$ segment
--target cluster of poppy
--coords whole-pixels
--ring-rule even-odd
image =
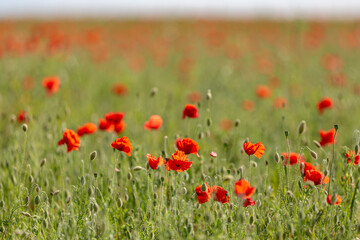
[[[352,163],[354,164],[352,165],[358,165],[360,161],[360,152],[359,150],[357,154],[356,155],[355,151],[351,150],[352,151],[348,151],[345,155],[345,156],[347,160],[347,164]]]
[[[111,112],[105,114],[104,118],[101,118],[100,117],[98,127],[99,125],[99,129],[105,131],[110,132],[114,131],[119,134],[120,133],[125,129],[125,123],[123,120],[123,119],[125,115],[123,112]]]

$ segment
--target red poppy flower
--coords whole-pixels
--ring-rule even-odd
[[[177,138],[176,141],[176,145],[178,149],[178,150],[182,151],[186,154],[194,154],[198,157],[200,157],[198,153],[199,149],[199,147],[196,141],[193,140],[189,138],[180,139],[182,138]]]
[[[157,167],[161,166],[163,163],[163,159],[160,155],[158,158],[156,158],[150,154],[147,154],[146,157],[148,158],[148,162],[150,167],[155,170],[157,169]]]
[[[223,119],[222,121],[221,119],[220,125],[222,129],[226,131],[230,130],[233,124],[233,122],[229,119]]]
[[[254,110],[255,106],[254,102],[250,100],[244,100],[242,104],[243,109],[247,111],[251,111]]]
[[[122,96],[126,95],[128,91],[127,87],[123,84],[119,83],[115,83],[112,88],[112,92],[117,95]]]
[[[185,119],[185,117],[193,118],[197,118],[198,116],[198,110],[196,106],[192,104],[186,104],[184,109],[183,112],[183,117],[181,118]]]
[[[245,152],[250,156],[250,155],[254,155],[258,158],[260,159],[264,153],[265,149],[264,145],[260,142],[256,143],[257,144],[253,144],[250,142],[245,142],[243,146]]]
[[[156,115],[152,115],[149,120],[144,123],[144,129],[149,130],[155,130],[159,129],[162,125],[163,121],[161,117],[162,116]]]
[[[316,185],[323,184],[323,185],[329,182],[329,177],[324,175],[321,171],[310,169],[312,170],[307,170],[305,173],[304,181],[307,182],[308,180],[313,182],[315,186]]]
[[[82,126],[78,127],[77,132],[79,136],[83,136],[85,134],[91,134],[95,132],[96,132],[97,128],[97,126],[93,123],[87,123]]]
[[[211,187],[212,195],[214,200],[222,203],[226,203],[230,202],[230,196],[229,196],[227,191],[221,187],[215,185]]]
[[[114,125],[110,122],[105,119],[101,118],[100,120],[99,118],[99,129],[104,130],[110,132],[112,132],[114,129]]]
[[[250,198],[248,199],[246,199],[243,203],[243,207],[252,206],[253,206],[257,203]]]
[[[323,113],[324,109],[328,109],[332,108],[333,104],[333,100],[332,99],[328,97],[324,97],[322,100],[321,99],[317,105],[318,110],[321,115]]]
[[[121,122],[124,116],[124,113],[122,112],[111,112],[106,114],[105,115],[105,119],[109,122],[113,124],[117,124],[117,123]]]
[[[313,170],[317,170],[316,167],[311,164],[312,163],[306,162],[300,162],[300,171],[303,177],[305,176],[307,171]]]
[[[245,199],[250,199],[252,195],[253,195],[255,191],[255,187],[250,187],[250,183],[243,179],[241,179],[235,183],[235,193],[237,196],[237,197]]]
[[[322,62],[324,69],[332,71],[337,71],[341,69],[343,64],[342,60],[339,56],[332,54],[328,54],[324,56],[323,57]]]
[[[217,157],[217,153],[213,151],[210,153],[210,156],[216,158]]]
[[[342,201],[341,197],[339,196],[341,195],[336,195],[336,199],[335,203],[331,204],[331,201],[332,195],[328,195],[327,199],[326,199],[328,204],[331,205],[339,205]]]
[[[290,154],[290,165],[294,165],[298,163],[298,160],[300,160],[300,164],[302,162],[305,162],[305,160],[302,154],[300,157],[299,154],[292,152]],[[284,156],[285,162],[284,160],[284,164],[285,166],[289,164],[288,159],[288,153],[283,151],[282,156]]]
[[[126,125],[124,121],[121,121],[117,123],[114,125],[115,132],[118,134],[122,132],[123,131],[124,131]]]
[[[206,190],[204,191],[202,191],[202,185],[197,186],[195,189],[195,191],[197,195],[199,204],[205,203],[209,201],[211,198],[211,190],[210,186],[206,183],[205,182],[206,188]]]
[[[355,151],[351,150],[352,151],[348,151],[345,155],[345,156],[347,159],[347,164],[350,164],[348,163],[353,162],[353,165],[358,165],[360,160],[360,155],[358,154],[360,154],[359,152],[356,156]]]
[[[53,76],[49,77],[45,77],[42,82],[43,87],[46,89],[48,96],[49,96],[56,93],[59,89],[60,85],[60,79],[56,76]]]
[[[123,152],[129,156],[131,156],[131,153],[133,148],[131,143],[127,137],[126,136],[122,136],[124,137],[118,138],[113,142],[112,141],[111,145],[113,148]]]
[[[195,91],[190,93],[189,93],[187,97],[190,102],[200,102],[202,98],[202,96],[201,92]]]
[[[80,138],[78,134],[72,130],[70,129],[66,129],[63,134],[63,138],[58,142],[58,145],[61,145],[66,144],[67,146],[67,152],[69,152],[73,150],[78,150],[80,146]]]
[[[191,166],[193,162],[190,162],[185,153],[185,152],[179,150],[174,153],[176,154],[172,154],[172,159],[168,159],[167,163],[169,165],[167,166],[166,166],[168,170],[174,170],[178,172],[182,172],[188,170]]]
[[[278,97],[274,99],[273,102],[273,107],[276,108],[280,109],[285,108],[287,107],[288,103],[287,99],[282,97]]]
[[[334,142],[335,143],[336,141],[336,136],[335,138],[335,139],[334,139],[335,133],[336,132],[334,128],[331,129],[327,131],[319,130],[319,133],[321,137],[320,145],[323,146],[327,145],[328,144],[332,144],[334,140]]]
[[[267,98],[271,97],[272,93],[270,88],[264,85],[258,85],[256,89],[256,95],[260,98]]]
[[[28,117],[27,113],[23,110],[22,109],[19,113],[18,111],[17,118],[17,122],[22,123],[24,123],[28,121]]]

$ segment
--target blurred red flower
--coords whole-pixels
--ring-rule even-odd
[[[60,79],[56,76],[52,76],[48,77],[45,77],[42,82],[42,86],[44,87],[47,92],[47,95],[50,96],[58,92],[60,85]]]
[[[131,153],[133,149],[132,145],[128,138],[126,136],[122,136],[124,137],[118,138],[113,142],[112,141],[111,145],[113,148],[123,152],[129,156],[131,156]]]
[[[235,193],[237,196],[238,197],[244,199],[250,199],[255,192],[255,187],[250,187],[250,183],[243,179],[241,179],[235,183]]]
[[[197,195],[199,204],[202,204],[208,202],[211,198],[211,189],[210,187],[206,182],[203,188],[203,185],[200,185],[195,188],[195,191]],[[206,189],[201,189],[204,188]]]
[[[172,159],[168,159],[167,164],[168,164],[167,169],[170,170],[174,170],[178,172],[182,172],[187,170],[191,167],[193,162],[190,162],[186,155],[183,151],[178,150],[173,154],[172,155]]]
[[[156,158],[150,154],[149,153],[145,156],[148,158],[148,162],[150,167],[155,170],[157,169],[157,167],[161,166],[163,163],[163,159],[160,155],[158,158]]]
[[[317,107],[320,114],[322,114],[324,110],[324,109],[328,109],[332,108],[333,104],[333,100],[329,97],[324,97],[323,99],[318,102]]]
[[[268,86],[262,85],[258,85],[256,89],[256,94],[259,98],[263,98],[263,99],[271,97],[272,93],[270,88]]]
[[[336,201],[332,204],[332,195],[328,195],[326,201],[327,199],[327,203],[330,205],[338,205],[342,202],[342,200],[340,196],[341,195],[336,195]]]
[[[249,199],[245,199],[245,201],[243,203],[243,207],[252,206],[253,206],[257,203],[250,198]]]
[[[294,165],[298,163],[298,159],[299,160],[301,164],[301,162],[305,162],[305,160],[302,154],[300,157],[299,154],[292,152],[290,154],[290,165]],[[289,159],[288,157],[288,153],[283,151],[282,156],[284,156],[284,161],[285,159],[284,164],[285,166],[289,164],[288,159]]]
[[[185,119],[185,117],[193,118],[197,118],[198,116],[198,110],[196,106],[192,104],[186,104],[184,110],[183,109],[183,114],[182,118]]]
[[[61,145],[66,144],[67,146],[67,152],[69,152],[73,150],[78,150],[80,146],[80,138],[78,134],[72,130],[70,129],[66,129],[63,134],[63,138],[58,142],[58,145]]]
[[[320,129],[319,132],[321,138],[320,145],[323,146],[327,145],[328,144],[332,144],[334,140],[334,144],[336,142],[336,138],[335,133],[336,132],[334,128],[331,129],[327,131],[324,131]],[[334,137],[335,135],[335,139]]]
[[[145,122],[143,127],[145,128],[143,129],[150,130],[155,130],[159,129],[162,125],[163,121],[161,117],[162,116],[156,115],[152,115],[149,120]]]
[[[78,127],[77,132],[77,133],[79,136],[83,136],[85,134],[91,134],[95,132],[96,132],[97,128],[97,126],[93,123],[86,123],[82,126]]]
[[[126,95],[128,91],[127,86],[121,83],[115,83],[112,88],[112,92],[117,95],[122,96]]]
[[[216,201],[223,203],[227,203],[230,202],[230,196],[229,196],[227,191],[223,188],[215,185],[211,187],[213,199]]]
[[[22,123],[24,123],[28,122],[28,116],[25,110],[20,110],[22,111],[18,112],[17,117],[17,122]]]

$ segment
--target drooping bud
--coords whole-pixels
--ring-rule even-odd
[[[97,153],[98,152],[94,151],[90,153],[89,157],[92,162],[95,158],[96,160],[97,154]]]
[[[321,148],[321,146],[319,142],[315,140],[313,140],[313,142],[316,147]]]
[[[278,164],[280,160],[280,156],[276,151],[274,155],[274,159]]]
[[[303,134],[306,130],[306,124],[305,120],[302,120],[299,125],[298,127],[298,131],[299,135]]]

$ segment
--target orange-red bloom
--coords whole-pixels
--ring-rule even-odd
[[[122,132],[125,128],[126,125],[124,121],[119,121],[121,122],[116,123],[114,127],[116,133],[118,134]]]
[[[292,152],[290,154],[290,165],[294,165],[298,163],[298,159],[300,162],[300,163],[305,161],[304,157],[302,156],[304,155],[299,156],[299,154]],[[288,153],[283,151],[282,156],[284,156],[285,162],[284,160],[284,165],[288,165],[289,164],[288,159]]]
[[[126,136],[122,136],[124,137],[118,138],[113,142],[112,141],[111,145],[113,148],[123,152],[129,156],[131,156],[131,153],[133,148],[131,143],[127,137]]]
[[[163,159],[160,155],[158,158],[156,158],[150,154],[147,154],[146,157],[148,158],[148,162],[150,167],[155,170],[157,169],[157,167],[161,166],[163,163]]]
[[[256,204],[255,200],[254,202],[251,198],[247,199],[243,202],[243,207],[252,206]]]
[[[112,112],[105,114],[105,119],[109,122],[113,124],[117,124],[117,123],[121,122],[125,114],[122,112]]]
[[[82,126],[78,127],[77,132],[77,133],[79,136],[83,136],[85,134],[91,134],[95,132],[96,132],[97,128],[97,126],[93,123],[87,123]]]
[[[249,142],[245,142],[243,146],[245,152],[250,156],[250,155],[254,155],[258,158],[260,159],[264,153],[265,149],[264,145],[260,142],[256,143],[257,144],[252,144],[252,143],[248,141]]]
[[[213,198],[214,200],[222,203],[226,203],[230,202],[230,196],[229,196],[227,191],[221,187],[219,186],[214,185],[211,189]]]
[[[73,150],[78,150],[80,146],[80,138],[78,134],[72,130],[70,129],[66,129],[63,134],[63,138],[58,142],[58,145],[61,145],[66,144],[67,146],[67,152],[69,152]]]
[[[110,122],[103,118],[102,118],[100,119],[99,120],[99,129],[104,130],[110,132],[114,130],[114,125]]]
[[[272,93],[270,88],[268,86],[262,85],[258,85],[256,89],[256,95],[260,98],[267,98],[271,97]]]
[[[185,119],[185,117],[193,118],[197,118],[198,116],[198,110],[196,106],[192,104],[186,104],[184,110],[183,109],[183,114],[182,118]]]
[[[249,100],[244,100],[242,104],[243,109],[247,111],[251,111],[254,110],[255,106],[255,103],[253,101]]]
[[[322,172],[317,170],[311,169],[312,170],[307,170],[305,173],[304,181],[307,182],[308,180],[313,182],[315,186],[316,185],[323,184],[323,185],[329,182],[329,177],[324,175]]]
[[[190,162],[185,153],[185,152],[179,150],[172,154],[172,159],[168,159],[166,168],[169,170],[174,170],[178,172],[182,172],[188,170],[191,166],[193,162]]]
[[[202,96],[201,92],[195,91],[190,93],[189,93],[187,97],[190,102],[200,102],[202,98]]]
[[[274,99],[273,102],[273,107],[276,108],[283,109],[281,108],[286,108],[288,104],[288,102],[286,98],[282,97],[278,97]]]
[[[351,150],[352,151],[348,151],[345,155],[345,156],[347,159],[347,164],[350,164],[348,163],[353,162],[353,165],[358,165],[360,161],[360,151],[356,156],[355,151]]]
[[[149,120],[144,123],[144,129],[149,130],[155,130],[159,129],[162,125],[163,121],[161,117],[162,116],[156,115],[152,115]]]
[[[332,144],[334,140],[334,144],[336,141],[335,132],[336,132],[334,128],[331,129],[327,131],[319,130],[319,133],[321,137],[320,145],[323,146],[327,145],[328,144]]]
[[[204,191],[202,191],[202,185],[197,186],[195,189],[195,191],[197,195],[199,204],[205,203],[209,201],[211,198],[211,190],[210,186],[206,183],[205,182],[206,188],[206,190]]]
[[[18,111],[17,118],[17,122],[22,123],[23,123],[28,121],[28,117],[27,113],[23,110],[22,109],[19,113]]]
[[[48,96],[52,96],[51,95],[56,93],[59,89],[60,85],[60,79],[56,76],[51,76],[49,77],[45,77],[42,82],[43,87],[46,89]]]
[[[126,95],[128,91],[127,87],[123,84],[119,83],[115,83],[112,88],[112,92],[117,95],[121,96]]]
[[[312,163],[306,162],[300,162],[300,171],[303,177],[305,177],[307,171],[313,170],[317,170],[316,167],[311,164]]]
[[[332,108],[333,104],[333,100],[332,99],[328,97],[324,97],[322,100],[321,99],[317,105],[317,108],[320,114],[322,114],[324,110],[324,109],[328,109]]]
[[[341,195],[336,195],[336,199],[335,203],[331,204],[331,201],[332,195],[328,195],[327,199],[326,199],[328,204],[331,205],[339,205],[342,201],[341,197],[339,196]]]
[[[250,187],[250,183],[243,179],[241,179],[235,183],[235,193],[237,196],[237,197],[245,199],[250,199],[255,192],[255,187]]]
[[[185,139],[177,138],[176,141],[176,145],[178,149],[178,150],[182,151],[186,154],[194,154],[198,157],[200,157],[198,153],[199,149],[198,143],[195,141],[189,138],[183,138]]]

